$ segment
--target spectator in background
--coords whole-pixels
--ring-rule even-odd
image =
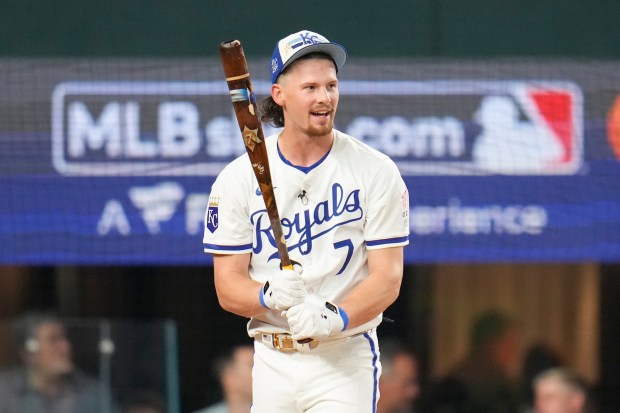
[[[471,350],[466,358],[446,377],[433,387],[432,403],[436,412],[447,413],[510,413],[517,412],[519,408],[519,379],[521,367],[522,351],[519,329],[516,322],[507,316],[497,311],[488,311],[475,319],[470,331]]]
[[[382,372],[380,377],[379,384],[380,396],[377,407],[377,413],[413,413],[413,406],[420,393],[419,378],[419,370],[418,361],[414,353],[411,351],[400,342],[394,339],[382,339],[380,348]]]
[[[535,413],[584,413],[587,411],[588,391],[586,384],[578,375],[565,368],[553,368],[544,371],[536,376],[533,382],[533,387],[535,395]]]
[[[63,322],[52,313],[30,313],[21,317],[16,324],[21,358],[24,366],[0,373],[0,413],[109,413],[111,404],[109,394],[101,392],[101,387],[98,381],[86,375],[75,366],[72,360],[72,345],[68,339]]]
[[[523,364],[521,386],[523,411],[531,411],[534,404],[534,391],[532,385],[535,377],[540,373],[548,369],[564,365],[563,361],[559,355],[546,345],[539,343],[532,346],[526,351]]]
[[[232,349],[231,352],[217,359],[215,363],[215,370],[221,385],[222,391],[224,396],[222,401],[205,409],[193,413],[249,413],[252,403],[252,372],[254,352],[253,346],[249,345],[241,345]]]

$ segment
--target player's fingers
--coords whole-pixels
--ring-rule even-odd
[[[300,333],[292,334],[291,333],[291,338],[295,341],[303,340],[304,339],[308,337],[302,332],[298,332]]]
[[[297,298],[302,298],[306,296],[307,294],[307,292],[305,288],[292,288],[294,289],[290,289],[288,294],[290,297]]]
[[[306,318],[302,318],[293,323],[289,325],[291,334],[296,340],[303,338],[308,336],[308,331],[312,330],[312,323]]]
[[[292,290],[306,290],[306,283],[299,279],[297,280],[287,280],[282,283],[283,290],[284,289],[289,291]]]
[[[299,310],[301,310],[300,306],[292,306],[289,308],[282,314],[286,316],[286,317],[290,326],[290,324],[295,324],[299,318],[301,311]]]
[[[289,279],[302,279],[301,275],[303,271],[291,270],[281,270],[279,276]]]
[[[307,321],[291,329],[291,335],[294,340],[298,340],[305,339],[309,337],[313,337],[316,333],[315,331],[315,327],[314,323]]]
[[[291,298],[289,301],[290,306],[289,304],[288,308],[296,306],[303,304],[304,300],[304,298],[302,297],[300,298]]]
[[[291,335],[295,335],[300,333],[303,329],[303,326],[299,324],[290,324],[289,327],[291,334]]]
[[[304,282],[300,281],[293,281],[295,282],[290,282],[286,284],[286,287],[288,291],[306,291],[306,286]]]

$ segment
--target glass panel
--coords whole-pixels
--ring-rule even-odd
[[[10,413],[115,413],[128,406],[159,406],[169,413],[179,413],[179,401],[176,327],[173,321],[139,321],[91,319],[57,319],[48,315],[37,314],[32,317],[0,321],[1,347],[8,350],[0,361],[0,411]]]

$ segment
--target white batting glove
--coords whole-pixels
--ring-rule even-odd
[[[303,303],[290,308],[285,312],[288,322],[291,334],[293,339],[298,340],[309,338],[317,340],[323,339],[345,330],[348,323],[348,316],[342,309],[332,303],[325,301],[313,296],[308,296]]]
[[[276,310],[286,310],[293,306],[303,303],[307,293],[305,283],[301,277],[301,267],[296,267],[292,270],[281,270],[268,281],[264,285],[261,289],[259,298],[262,306],[266,308]]]

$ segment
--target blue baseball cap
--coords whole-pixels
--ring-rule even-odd
[[[317,33],[307,30],[303,30],[290,35],[282,39],[277,43],[272,56],[271,65],[272,83],[276,83],[278,76],[292,63],[299,58],[310,53],[319,52],[329,55],[334,61],[338,70],[346,63],[347,54],[346,50],[341,44],[330,42],[323,36]]]

